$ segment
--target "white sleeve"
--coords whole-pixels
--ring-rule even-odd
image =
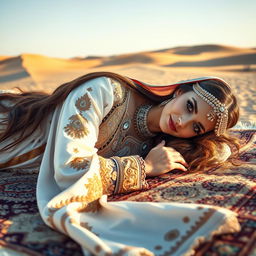
[[[81,178],[85,173],[96,172],[101,178],[104,194],[121,193],[142,189],[147,187],[144,161],[139,155],[120,157],[112,157],[108,159],[98,156],[95,146],[98,138],[99,131],[99,127],[103,119],[108,113],[116,102],[116,87],[109,78],[101,77],[87,82],[71,92],[65,101],[60,112],[57,128],[56,135],[54,158],[54,172],[55,180],[59,188],[63,190],[69,187]]]
[[[55,179],[58,185],[62,190],[68,187],[72,184],[87,171],[89,170],[92,157],[97,151],[95,144],[97,140],[99,131],[99,127],[104,117],[110,110],[113,104],[114,98],[113,88],[108,78],[101,77],[89,81],[80,86],[72,91],[66,99],[62,107],[59,117],[55,144],[54,161]]]

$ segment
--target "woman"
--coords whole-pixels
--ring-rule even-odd
[[[221,163],[223,159],[218,158],[215,153],[221,149],[223,145],[236,145],[233,139],[226,134],[226,130],[234,125],[237,121],[239,113],[235,98],[231,93],[229,86],[221,80],[205,78],[162,87],[150,86],[139,81],[108,72],[100,72],[86,75],[59,87],[51,96],[41,93],[25,93],[17,94],[5,93],[0,96],[1,108],[0,169],[25,169],[32,170],[40,166],[37,188],[37,197],[39,210],[43,219],[47,225],[68,235],[81,244],[85,254],[91,253],[97,255],[153,255],[181,255],[188,252],[204,238],[210,238],[214,233],[239,230],[235,214],[227,210],[193,204],[156,203],[106,202],[105,194],[122,193],[147,188],[146,176],[157,176],[175,169],[179,169],[185,172],[189,169],[197,171],[204,166]],[[168,139],[168,148],[164,145]]]

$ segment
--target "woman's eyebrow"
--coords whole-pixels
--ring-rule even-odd
[[[206,131],[203,125],[199,122],[198,123],[198,124],[203,131],[206,132]]]
[[[198,113],[197,100],[196,102],[195,98],[192,97],[192,98],[194,102],[194,108],[196,115]]]
[[[198,109],[197,102],[194,97],[192,97],[194,104],[194,110],[196,114],[198,113]],[[206,131],[203,125],[199,122],[198,123],[201,129],[205,132],[206,132]]]

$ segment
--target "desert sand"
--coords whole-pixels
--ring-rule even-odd
[[[90,72],[101,71],[109,71],[114,72],[152,84],[168,84],[187,79],[206,76],[217,76],[222,78],[230,84],[237,96],[241,109],[240,123],[256,127],[256,48],[241,48],[219,45],[197,45],[199,46],[181,47],[177,47],[155,51],[125,54],[105,57],[97,56],[89,56],[84,58],[76,57],[68,59],[54,58],[33,54],[23,54],[19,56],[0,56],[0,89],[10,89],[16,87],[29,91],[34,90],[42,90],[50,92],[63,83]]]

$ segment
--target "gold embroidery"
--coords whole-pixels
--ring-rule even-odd
[[[1,219],[0,226],[1,224],[1,233],[0,237],[2,238],[3,234],[8,234],[8,231],[11,225],[12,225],[12,221],[8,220]]]
[[[79,212],[98,212],[100,210],[101,206],[99,202],[99,199],[97,199],[91,202],[86,205],[84,206],[86,207],[81,207],[79,210]]]
[[[139,170],[138,165],[136,160],[132,158],[126,158],[122,160],[124,167],[124,173],[123,190],[125,191],[129,191],[129,189],[134,190],[139,189],[139,179],[138,174],[139,176],[138,168]]]
[[[164,235],[164,239],[167,241],[171,241],[175,239],[177,239],[180,234],[179,230],[175,229],[169,231]]]
[[[95,146],[100,150],[107,146],[111,141],[117,132],[118,128],[120,124],[120,120],[122,119],[126,109],[125,106],[127,105],[122,105],[114,110],[111,114],[112,115],[108,115],[108,120],[101,123],[99,130],[98,140]]]
[[[117,177],[117,171],[113,171],[111,174],[111,179],[115,181],[116,181]]]
[[[64,128],[65,132],[70,136],[73,138],[81,138],[87,135],[88,133],[89,132],[87,126],[86,128],[87,121],[88,123],[87,119],[86,119],[80,115],[73,115],[68,119],[70,120],[69,124],[67,124]]]
[[[99,156],[100,166],[100,174],[102,182],[103,188],[103,194],[112,194],[114,190],[115,187],[113,183],[116,181],[117,177],[117,172],[118,171],[114,170],[114,162],[113,164],[112,160],[106,159],[102,157]],[[111,164],[112,162],[112,166]]]
[[[91,105],[91,100],[88,95],[87,92],[86,94],[77,99],[75,105],[79,111],[86,111],[90,109]]]
[[[157,250],[162,250],[162,246],[160,245],[156,245],[154,249]]]
[[[131,156],[127,157],[113,157],[112,159],[116,161],[116,165],[117,164],[119,169],[117,182],[115,190],[115,193],[123,193],[138,190],[145,187],[147,184],[145,180],[145,176],[144,171],[141,167],[140,161],[138,156]]]
[[[86,202],[89,203],[95,200],[100,198],[103,194],[103,187],[102,182],[100,178],[97,174],[93,174],[95,175],[91,178],[88,178],[88,184],[85,184],[85,186],[87,190],[86,198]]]
[[[103,186],[102,182],[100,178],[97,174],[93,174],[95,175],[91,178],[88,178],[88,184],[85,184],[86,190],[87,188],[87,193],[84,197],[84,202],[86,202],[86,204],[84,204],[76,211],[81,212],[95,212],[100,210],[101,206],[99,202],[99,198],[103,195]]]
[[[116,134],[122,119],[123,119],[125,112],[127,109],[127,105],[129,101],[129,99],[130,91],[125,87],[120,84],[118,86],[119,90],[116,90],[116,95],[114,92],[114,104],[111,109],[109,113],[104,117],[100,126],[98,138],[98,140],[95,146],[100,150],[104,149],[112,140],[113,138]],[[117,96],[117,91],[119,91],[119,96]],[[114,89],[115,91],[115,86]]]
[[[92,232],[96,235],[99,236],[99,234],[98,234],[93,231],[93,227],[88,224],[90,223],[85,222],[81,222],[80,225],[81,226],[86,229]]]
[[[216,209],[210,208],[208,210],[203,213],[202,214],[194,224],[188,229],[184,235],[180,236],[178,241],[176,242],[174,246],[172,245],[169,250],[165,251],[165,253],[161,255],[165,256],[174,254],[191,236],[207,222],[212,216],[216,211]],[[198,208],[202,209],[204,208],[199,206]]]
[[[102,195],[103,190],[102,183],[100,178],[96,173],[92,178],[88,178],[88,184],[85,184],[85,189],[86,187],[87,191],[86,195],[80,196],[73,196],[64,200],[62,200],[49,209],[49,215],[47,220],[51,227],[55,229],[57,229],[56,225],[54,223],[53,219],[53,215],[61,208],[73,202],[82,202],[81,206],[76,210],[79,212],[94,212],[99,210],[100,208],[99,199]],[[62,225],[64,225],[63,221],[67,218],[64,216],[63,218]],[[63,232],[67,231],[62,227],[63,228],[62,232]]]
[[[96,253],[100,253],[101,249],[102,250],[101,246],[97,245],[96,245],[94,249]]]
[[[121,83],[113,79],[110,79],[111,83],[113,87],[114,99],[115,103],[119,103],[122,99],[124,95],[124,93],[123,86],[120,84]]]
[[[90,224],[86,222],[81,222],[80,225],[81,226],[86,229],[90,231],[92,231],[92,226],[88,225]]]
[[[47,144],[44,144],[30,151],[19,156],[15,157],[11,159],[7,162],[2,164],[0,164],[0,169],[12,166],[23,163],[36,157],[43,153],[45,149],[46,145]]]
[[[70,217],[68,213],[67,212],[63,214],[61,218],[61,226],[63,231],[67,234],[67,230],[65,224],[66,221],[68,217]]]
[[[146,249],[133,247],[131,246],[128,246],[124,247],[125,248],[119,250],[118,252],[114,253],[106,253],[105,256],[119,256],[130,255],[129,251],[136,250],[136,253],[134,254],[141,256],[154,256],[154,254]],[[139,248],[139,252],[138,250]],[[133,254],[132,252],[131,254]]]
[[[75,158],[69,163],[70,165],[73,169],[80,170],[87,169],[89,165],[90,161],[89,161],[86,159],[81,157],[77,157]]]
[[[76,148],[74,148],[73,151],[75,153],[79,153],[79,150]]]
[[[53,215],[54,215],[57,210],[58,212],[58,209],[54,208],[49,208],[49,215],[47,219],[48,222],[53,229],[57,229],[56,225],[54,223],[53,219]]]
[[[183,219],[184,224],[185,223],[188,223],[190,220],[191,219],[187,216],[186,215]]]
[[[103,189],[102,185],[101,180],[97,174],[93,174],[95,175],[91,178],[88,178],[88,184],[85,184],[86,189],[87,187],[87,191],[86,195],[81,196],[77,195],[78,196],[73,196],[64,200],[61,200],[59,203],[55,204],[51,211],[56,210],[57,208],[57,210],[73,202],[82,202],[86,206],[91,202],[95,200],[100,198],[102,194]]]

